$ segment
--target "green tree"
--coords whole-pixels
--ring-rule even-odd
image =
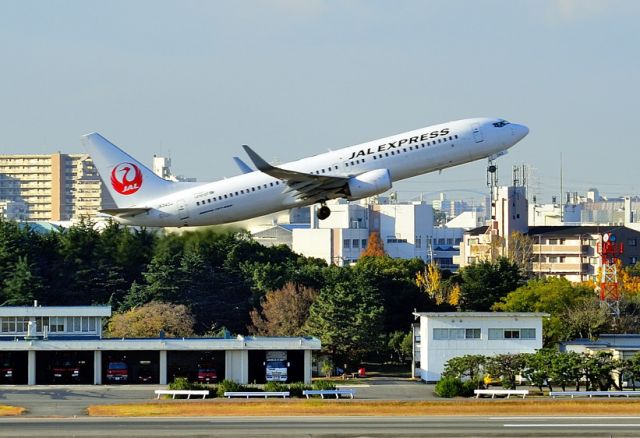
[[[584,374],[583,369],[583,356],[575,352],[562,352],[552,356],[551,365],[549,376],[553,382],[561,387],[564,392],[566,390],[566,386],[574,382],[576,386],[576,391],[580,391],[580,383]]]
[[[586,381],[586,391],[593,390],[608,391],[611,387],[616,385],[613,379],[613,373],[619,366],[618,361],[614,360],[611,352],[600,351],[594,354],[583,354],[583,371]]]
[[[566,319],[562,316],[565,311],[573,308],[582,300],[594,296],[593,290],[586,285],[573,285],[564,278],[549,278],[545,279],[531,280],[506,296],[492,306],[492,310],[508,312],[549,312],[550,318],[543,319],[543,337],[544,345],[550,346],[564,340],[568,340],[571,334],[567,329]]]
[[[501,354],[499,355],[488,357],[485,367],[487,372],[493,377],[501,376],[503,387],[507,389],[516,389],[516,377],[521,374],[524,367],[524,357],[520,354]]]
[[[328,285],[321,289],[315,301],[310,308],[310,315],[306,325],[307,332],[320,338],[324,351],[331,354],[334,363],[340,363],[357,364],[366,354],[376,350],[379,346],[384,311],[377,288],[372,285],[371,280],[354,274],[349,268],[343,269],[335,267],[331,271],[332,278]]]
[[[487,363],[487,357],[482,355],[464,355],[449,359],[445,365],[443,376],[451,376],[459,379],[466,378],[475,383],[477,388],[481,386],[485,371],[485,367]]]
[[[457,278],[460,285],[460,297],[459,304],[460,310],[467,311],[487,311],[497,302],[519,287],[523,279],[518,266],[514,263],[505,258],[500,258],[494,263],[487,261],[481,261],[468,266],[463,267],[459,272]]]
[[[540,391],[543,391],[543,386],[547,385],[550,391],[554,391],[551,385],[551,380],[550,376],[554,357],[558,354],[556,350],[542,349],[534,353],[527,353],[522,355],[524,366],[522,372],[522,376],[528,380],[531,385],[538,387]]]
[[[38,296],[42,286],[41,280],[32,273],[32,267],[28,262],[26,257],[19,257],[15,265],[12,273],[5,279],[4,284],[0,298],[0,305],[5,304],[15,306],[32,304],[34,297]]]

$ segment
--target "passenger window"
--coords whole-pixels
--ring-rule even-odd
[[[196,204],[198,207],[200,205],[199,201],[197,201]]]
[[[271,181],[270,186],[273,187],[274,185],[273,181],[272,183]]]
[[[211,199],[208,199],[208,203],[211,203],[212,202]]]
[[[384,154],[386,155],[384,156],[387,156],[388,158],[389,154],[388,152]]]
[[[224,197],[226,200],[228,198],[227,194],[225,194]]]
[[[457,135],[454,136],[456,140],[458,137],[458,135]]]
[[[236,191],[235,194],[237,196],[240,194]]]
[[[325,172],[325,170],[323,168],[322,171],[323,175]]]
[[[251,188],[252,192],[255,192],[255,187],[253,187]]]

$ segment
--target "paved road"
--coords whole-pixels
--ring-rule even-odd
[[[63,386],[59,384],[49,386],[0,386],[0,404],[19,406],[27,409],[26,416],[43,417],[56,416],[69,417],[86,415],[85,409],[90,405],[96,404],[145,402],[155,398],[154,390],[165,387],[157,385],[115,385],[109,386],[75,385]],[[377,378],[365,380],[366,384],[354,384],[357,399],[370,400],[428,400],[436,398],[433,393],[433,385],[427,385],[402,379]],[[350,385],[349,380],[338,384]]]
[[[402,418],[366,417],[334,417],[330,418],[304,417],[255,418],[227,417],[228,418],[166,419],[99,419],[89,418],[67,419],[0,419],[0,436],[78,436],[97,437],[152,436],[156,437],[177,436],[185,437],[204,436],[233,437],[301,437],[423,437],[500,436],[517,437],[534,436],[557,437],[609,437],[640,436],[640,417],[565,417],[561,418],[547,417],[406,417]]]

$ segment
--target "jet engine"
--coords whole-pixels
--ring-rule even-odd
[[[392,183],[389,171],[388,169],[377,169],[353,177],[348,180],[348,187],[347,200],[355,200],[368,197],[385,192],[392,187]]]

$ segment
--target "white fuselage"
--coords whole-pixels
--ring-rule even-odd
[[[491,156],[506,150],[523,138],[529,132],[525,126],[514,124],[495,126],[501,119],[478,118],[462,120],[436,125],[329,152],[287,163],[277,167],[304,173],[330,176],[349,177],[377,169],[388,169],[393,182],[422,174],[462,164]],[[136,225],[169,227],[211,225],[239,221],[287,209],[311,204],[317,201],[301,201],[285,182],[258,171],[249,173],[210,183],[206,183],[170,193],[165,196],[146,202],[144,206],[151,208],[148,212],[117,219],[122,223]]]

